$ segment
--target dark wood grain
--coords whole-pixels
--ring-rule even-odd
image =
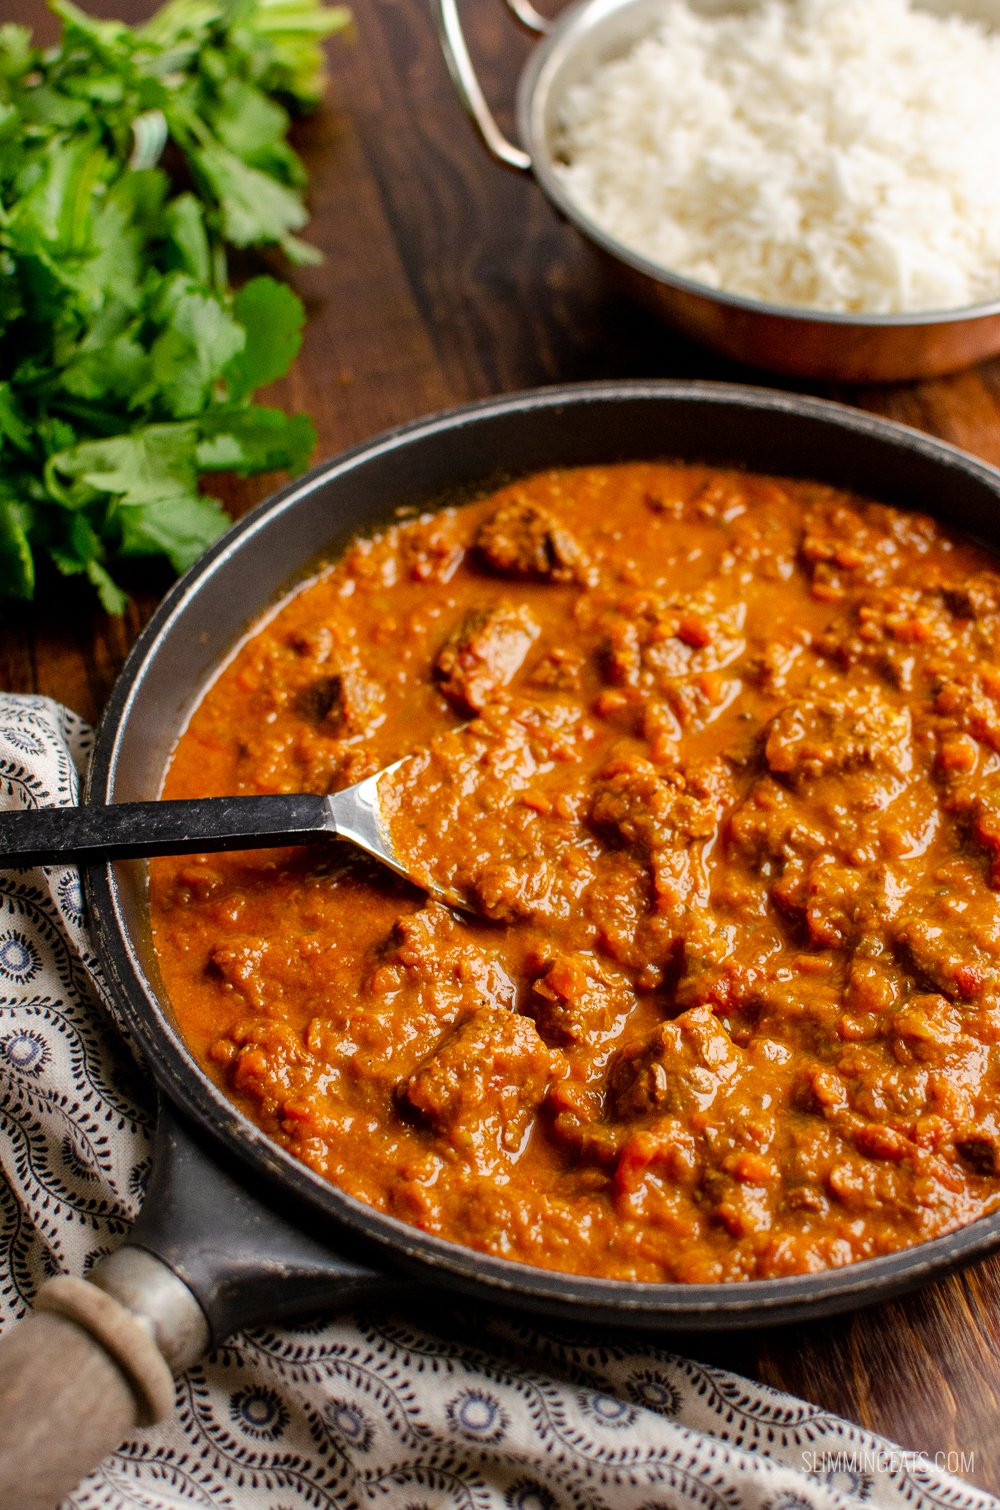
[[[330,45],[332,80],[327,105],[296,132],[314,184],[311,234],[327,260],[292,278],[307,304],[310,325],[295,371],[272,391],[274,402],[308,410],[317,422],[320,454],[329,454],[397,422],[478,396],[551,382],[602,377],[690,376],[776,382],[733,366],[657,326],[607,287],[587,249],[554,215],[532,182],[493,165],[474,141],[455,102],[423,0],[355,0],[356,37]],[[1000,1491],[1000,1262],[998,1258],[901,1300],[849,1317],[764,1334],[677,1341],[677,1346],[769,1382],[877,1430],[912,1450],[971,1454],[968,1478]],[[98,716],[125,655],[166,580],[147,578],[124,621],[102,619],[83,596],[64,595],[8,617],[0,632],[0,686],[52,694],[91,720]],[[932,432],[1000,465],[1000,361],[936,382],[859,390],[809,388]],[[497,0],[465,0],[467,27],[491,97],[503,114],[529,44],[509,22]],[[24,20],[50,41],[55,30],[37,0],[5,0],[4,19]],[[266,494],[274,479],[228,484],[222,495],[235,516]],[[152,8],[146,0],[89,0],[93,12],[136,20]]]

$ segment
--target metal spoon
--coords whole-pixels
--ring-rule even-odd
[[[411,869],[396,851],[380,799],[380,783],[406,762],[402,759],[358,783],[330,795],[276,794],[30,809],[0,813],[0,868],[16,868],[73,862],[92,863],[119,859],[309,844],[343,838],[430,894],[452,905],[468,905],[445,886]]]

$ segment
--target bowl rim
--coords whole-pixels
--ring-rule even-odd
[[[530,155],[532,175],[555,208],[604,253],[651,280],[687,296],[757,316],[766,316],[799,324],[858,330],[887,330],[973,324],[1000,316],[1000,294],[995,299],[944,309],[886,313],[842,311],[779,303],[718,288],[684,275],[634,249],[605,229],[567,192],[558,173],[544,127],[544,118],[554,80],[575,47],[612,17],[631,8],[651,8],[650,0],[576,0],[558,16],[528,57],[517,84],[515,110],[518,132]]]

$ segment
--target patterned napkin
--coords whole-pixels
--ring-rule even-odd
[[[132,1435],[65,1503],[90,1510],[188,1510],[303,1510],[307,1507],[403,1510],[856,1510],[860,1506],[1000,1510],[1000,1502],[948,1476],[919,1454],[909,1454],[813,1406],[728,1373],[680,1358],[635,1337],[619,1347],[477,1317],[477,1344],[446,1328],[428,1336],[403,1315],[326,1318],[234,1337],[177,1382],[177,1409],[170,1422]],[[124,1238],[141,1201],[150,1150],[152,1101],[148,1079],[130,1059],[102,1003],[99,973],[86,932],[79,878],[70,867],[0,874],[0,1327],[26,1314],[44,1277],[83,1272]],[[0,696],[0,805],[18,807],[74,802],[92,735],[76,716],[47,699]]]

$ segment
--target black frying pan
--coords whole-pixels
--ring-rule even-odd
[[[123,1023],[145,1055],[162,1100],[152,1182],[130,1242],[91,1278],[50,1282],[46,1311],[14,1332],[67,1316],[101,1338],[130,1383],[131,1420],[169,1407],[169,1370],[188,1366],[204,1347],[245,1325],[386,1293],[433,1287],[576,1320],[675,1330],[744,1327],[828,1314],[878,1300],[931,1279],[1000,1247],[1000,1212],[922,1246],[841,1269],[774,1280],[708,1285],[629,1283],[566,1275],[515,1264],[422,1234],[340,1192],[274,1145],[233,1107],[194,1063],[176,1029],[149,944],[144,867],[132,863],[90,869],[84,877],[96,948]],[[900,505],[917,507],[1000,548],[1000,473],[938,441],[845,407],[758,389],[664,382],[584,385],[493,399],[395,430],[322,466],[248,515],[176,584],[135,646],[113,693],[97,737],[87,795],[94,802],[138,801],[156,796],[175,739],[208,676],[254,618],[323,553],[391,518],[400,506],[450,501],[470,489],[551,465],[581,465],[635,458],[680,458],[824,480]],[[44,1498],[28,1499],[20,1476],[18,1510],[46,1504],[92,1464],[131,1423],[125,1405],[85,1449],[68,1453],[61,1480],[43,1485]],[[30,1389],[36,1418],[47,1377],[38,1382],[27,1370],[27,1345],[11,1363],[0,1344],[0,1504],[3,1508],[4,1414]],[[127,1313],[145,1318],[159,1351],[154,1360]]]

